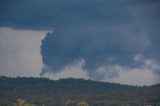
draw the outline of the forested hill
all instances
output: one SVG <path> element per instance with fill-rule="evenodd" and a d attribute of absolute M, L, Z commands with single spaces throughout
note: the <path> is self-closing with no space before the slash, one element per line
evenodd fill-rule
<path fill-rule="evenodd" d="M 17 98 L 22 98 L 37 104 L 45 104 L 48 106 L 62 106 L 66 100 L 70 99 L 75 101 L 84 100 L 95 106 L 105 105 L 122 103 L 133 103 L 131 104 L 138 103 L 144 104 L 147 103 L 158 103 L 160 100 L 160 84 L 155 85 L 151 86 L 145 86 L 141 87 L 135 86 L 124 85 L 112 83 L 93 81 L 92 80 L 76 79 L 70 78 L 66 79 L 54 80 L 50 80 L 46 78 L 34 78 L 28 77 L 30 78 L 22 77 L 13 78 L 5 77 L 0 77 L 0 106 L 2 105 L 7 106 L 11 105 Z"/>
<path fill-rule="evenodd" d="M 50 80 L 46 78 L 36 78 L 28 77 L 30 78 L 24 77 L 11 78 L 5 77 L 0 77 L 0 88 L 9 89 L 13 89 L 11 90 L 18 89 L 31 89 L 36 90 L 41 89 L 52 90 L 57 92 L 58 91 L 65 92 L 66 90 L 70 91 L 89 92 L 93 92 L 112 91 L 120 91 L 133 90 L 141 88 L 141 87 L 132 86 L 124 85 L 117 84 L 113 83 L 99 82 L 90 80 L 78 79 L 70 78 L 66 79 L 54 80 Z"/>

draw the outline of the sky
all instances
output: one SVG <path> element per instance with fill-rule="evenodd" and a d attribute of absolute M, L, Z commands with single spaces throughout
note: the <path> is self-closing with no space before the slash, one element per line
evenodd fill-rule
<path fill-rule="evenodd" d="M 20 76 L 45 77 L 53 79 L 68 78 L 68 77 L 90 79 L 99 81 L 110 82 L 133 85 L 152 85 L 160 82 L 160 29 L 160 0 L 27 0 L 16 0 L 12 1 L 8 0 L 1 0 L 0 3 L 0 75 L 15 77 Z"/>

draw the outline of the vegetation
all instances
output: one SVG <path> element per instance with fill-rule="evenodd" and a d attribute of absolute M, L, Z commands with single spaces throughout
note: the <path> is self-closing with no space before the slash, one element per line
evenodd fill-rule
<path fill-rule="evenodd" d="M 77 106 L 89 106 L 89 104 L 83 101 L 79 102 Z"/>
<path fill-rule="evenodd" d="M 14 102 L 13 106 L 35 106 L 37 105 L 28 103 L 24 100 L 20 98 L 18 99 L 17 99 L 15 103 Z"/>
<path fill-rule="evenodd" d="M 45 103 L 45 106 L 78 106 L 112 106 L 144 106 L 152 104 L 158 104 L 160 101 L 160 84 L 155 85 L 151 86 L 142 86 L 144 87 L 134 86 L 124 85 L 112 83 L 99 82 L 95 81 L 80 79 L 75 79 L 71 78 L 58 80 L 51 80 L 44 78 L 24 78 L 20 77 L 14 78 L 4 77 L 0 77 L 0 106 L 14 106 L 22 106 L 17 103 L 21 102 L 27 104 L 26 106 L 34 106 L 34 104 L 37 106 L 41 106 Z M 24 98 L 22 99 L 17 99 L 18 98 Z M 15 100 L 17 100 L 17 101 L 16 103 Z M 88 102 L 83 102 L 86 101 Z"/>
<path fill-rule="evenodd" d="M 65 104 L 65 106 L 74 106 L 74 101 L 70 100 L 67 100 Z"/>

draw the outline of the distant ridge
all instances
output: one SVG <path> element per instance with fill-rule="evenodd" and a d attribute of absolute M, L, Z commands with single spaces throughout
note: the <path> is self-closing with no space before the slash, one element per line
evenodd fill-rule
<path fill-rule="evenodd" d="M 46 106 L 63 106 L 65 101 L 69 99 L 76 101 L 85 100 L 87 101 L 94 106 L 105 106 L 113 104 L 120 104 L 127 103 L 131 104 L 134 103 L 137 105 L 132 105 L 135 106 L 139 106 L 136 103 L 144 104 L 149 103 L 158 103 L 160 100 L 160 84 L 158 84 L 150 86 L 136 86 L 124 85 L 113 83 L 95 81 L 91 80 L 77 79 L 71 78 L 56 80 L 52 80 L 45 78 L 22 77 L 11 78 L 9 77 L 2 76 L 0 78 L 0 106 L 9 106 L 18 98 L 23 98 L 36 104 L 46 104 Z"/>

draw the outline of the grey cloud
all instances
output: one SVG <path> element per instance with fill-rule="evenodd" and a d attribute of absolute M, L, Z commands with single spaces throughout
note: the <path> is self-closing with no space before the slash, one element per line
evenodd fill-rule
<path fill-rule="evenodd" d="M 91 23 L 95 21 L 100 20 L 103 22 L 104 20 L 109 22 L 113 24 L 113 23 L 122 22 L 120 23 L 126 22 L 126 18 L 128 23 L 132 20 L 129 20 L 130 14 L 125 14 L 125 12 L 129 13 L 127 8 L 125 4 L 129 4 L 128 0 L 116 1 L 114 2 L 110 0 L 99 0 L 101 1 L 93 0 L 60 0 L 62 1 L 57 0 L 51 1 L 53 0 L 32 0 L 28 1 L 24 0 L 16 0 L 12 1 L 8 0 L 1 0 L 0 7 L 1 18 L 0 19 L 0 25 L 3 26 L 8 26 L 16 28 L 40 29 L 51 29 L 54 27 L 62 26 L 66 25 L 66 26 L 74 24 L 80 24 L 82 23 L 80 22 Z M 113 6 L 117 8 L 112 8 Z M 120 9 L 121 11 L 118 10 Z"/>
<path fill-rule="evenodd" d="M 21 0 L 10 1 L 8 0 L 1 0 L 0 7 L 0 26 L 8 26 L 13 28 L 32 29 L 40 30 L 49 29 L 54 30 L 53 32 L 49 32 L 46 36 L 42 41 L 41 49 L 42 61 L 45 66 L 42 73 L 53 72 L 57 73 L 58 72 L 65 67 L 83 59 L 85 60 L 85 64 L 83 65 L 83 69 L 87 71 L 91 78 L 98 79 L 104 76 L 96 75 L 101 77 L 95 77 L 95 73 L 98 74 L 96 71 L 100 67 L 117 64 L 127 67 L 139 67 L 142 63 L 136 63 L 133 59 L 136 54 L 142 54 L 146 58 L 150 58 L 154 60 L 158 63 L 160 59 L 159 52 L 160 54 L 159 43 L 159 33 L 160 19 L 159 21 L 160 14 L 158 11 L 160 4 L 158 0 L 94 0 L 53 0 L 29 0 L 31 1 Z M 109 74 L 112 76 L 117 76 L 117 74 Z"/>
<path fill-rule="evenodd" d="M 128 30 L 118 30 L 120 29 L 115 27 L 110 29 L 107 25 L 102 27 L 98 25 L 91 26 L 87 26 L 71 28 L 65 28 L 65 30 L 61 29 L 61 31 L 57 30 L 53 31 L 55 32 L 48 33 L 42 42 L 41 50 L 43 62 L 46 66 L 42 72 L 45 73 L 52 71 L 53 72 L 58 72 L 68 65 L 72 64 L 76 61 L 83 59 L 85 60 L 85 64 L 83 65 L 83 69 L 87 71 L 91 78 L 98 80 L 103 79 L 103 75 L 101 75 L 100 71 L 98 75 L 97 69 L 101 67 L 107 67 L 107 65 L 119 64 L 119 65 L 127 67 L 137 67 L 142 65 L 143 63 L 139 62 L 135 62 L 133 58 L 136 54 L 142 54 L 147 57 L 146 52 L 147 50 L 151 50 L 150 47 L 151 43 L 148 35 L 144 35 L 140 33 L 135 33 L 131 29 L 128 33 Z M 113 74 L 109 74 L 111 75 L 115 75 L 116 76 L 115 72 L 113 70 Z M 113 57 L 112 61 L 109 60 Z M 126 28 L 128 27 L 126 26 L 122 26 Z"/>

